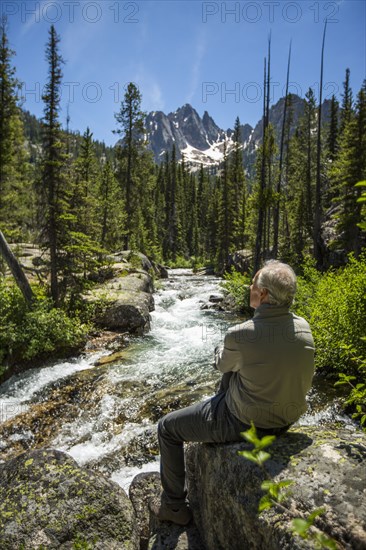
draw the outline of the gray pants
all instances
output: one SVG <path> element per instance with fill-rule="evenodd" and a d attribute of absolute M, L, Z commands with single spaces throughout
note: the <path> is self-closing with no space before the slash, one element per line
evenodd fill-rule
<path fill-rule="evenodd" d="M 178 506 L 184 502 L 186 497 L 185 480 L 185 468 L 183 442 L 213 442 L 217 443 L 243 441 L 239 433 L 250 428 L 231 414 L 226 404 L 224 390 L 205 401 L 168 414 L 158 422 L 158 435 L 161 457 L 161 480 L 164 492 L 164 498 L 168 504 Z M 222 383 L 220 390 L 224 389 Z"/>

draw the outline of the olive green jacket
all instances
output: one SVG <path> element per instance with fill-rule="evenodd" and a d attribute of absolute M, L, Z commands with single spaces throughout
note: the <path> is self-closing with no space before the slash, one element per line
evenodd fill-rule
<path fill-rule="evenodd" d="M 232 371 L 226 396 L 226 400 L 229 410 L 239 419 L 248 425 L 252 419 L 257 428 L 274 428 L 286 426 L 296 421 L 307 409 L 305 397 L 311 386 L 314 370 L 314 343 L 309 324 L 302 318 L 292 313 L 285 307 L 262 304 L 255 311 L 253 319 L 249 320 L 230 329 L 224 338 L 224 348 L 215 350 L 215 364 L 217 369 L 224 373 Z"/>

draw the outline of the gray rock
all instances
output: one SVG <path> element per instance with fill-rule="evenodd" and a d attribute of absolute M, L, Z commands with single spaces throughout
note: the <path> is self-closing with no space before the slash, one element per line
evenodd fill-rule
<path fill-rule="evenodd" d="M 98 304 L 94 321 L 101 327 L 113 330 L 128 331 L 134 333 L 141 334 L 149 330 L 150 326 L 150 317 L 149 312 L 154 310 L 153 287 L 152 279 L 150 275 L 143 271 L 138 271 L 106 281 L 104 284 L 93 288 L 89 293 L 84 296 L 85 302 Z"/>
<path fill-rule="evenodd" d="M 149 511 L 148 504 L 151 499 L 160 497 L 162 489 L 160 482 L 160 476 L 158 472 L 153 472 L 140 474 L 134 478 L 130 487 L 129 494 L 136 513 L 140 538 L 140 550 L 204 550 L 204 546 L 196 525 L 192 521 L 187 527 L 182 527 L 169 522 L 160 522 Z"/>
<path fill-rule="evenodd" d="M 134 477 L 129 489 L 129 496 L 136 514 L 138 530 L 140 538 L 140 550 L 147 550 L 150 536 L 150 512 L 148 506 L 150 500 L 155 497 L 159 497 L 161 494 L 160 474 L 157 472 L 153 472 L 149 473 L 142 473 Z"/>
<path fill-rule="evenodd" d="M 115 261 L 122 261 L 126 260 L 137 268 L 141 269 L 148 272 L 153 269 L 152 263 L 147 256 L 140 252 L 128 250 L 125 250 L 118 252 L 113 255 Z"/>
<path fill-rule="evenodd" d="M 135 550 L 139 549 L 135 515 L 132 505 L 124 491 L 115 483 L 107 479 L 101 474 L 79 467 L 71 457 L 60 451 L 50 449 L 24 453 L 0 466 L 0 546 L 2 550 L 39 549 L 41 545 L 46 548 L 68 549 L 77 548 L 92 548 L 98 550 Z"/>
<path fill-rule="evenodd" d="M 218 303 L 223 301 L 224 297 L 221 295 L 210 295 L 209 300 L 209 302 L 214 303 Z"/>
<path fill-rule="evenodd" d="M 245 548 L 252 550 L 302 550 L 315 548 L 314 544 L 293 534 L 291 524 L 293 517 L 305 517 L 315 509 L 324 508 L 326 512 L 316 520 L 316 528 L 336 540 L 340 549 L 359 550 L 366 548 L 366 470 L 365 466 L 366 452 L 366 435 L 362 433 L 317 427 L 298 427 L 278 438 L 269 450 L 272 455 L 266 466 L 275 481 L 289 479 L 295 482 L 291 487 L 291 494 L 286 503 L 287 512 L 280 512 L 276 507 L 257 515 L 258 502 L 264 493 L 260 488 L 262 481 L 269 476 L 257 466 L 240 455 L 236 451 L 251 448 L 248 443 L 229 444 L 191 444 L 187 446 L 186 462 L 189 498 L 195 513 L 195 520 L 208 550 L 241 550 Z"/>
<path fill-rule="evenodd" d="M 160 264 L 153 261 L 151 261 L 154 271 L 156 276 L 163 279 L 167 279 L 169 276 L 168 272 L 168 268 Z"/>

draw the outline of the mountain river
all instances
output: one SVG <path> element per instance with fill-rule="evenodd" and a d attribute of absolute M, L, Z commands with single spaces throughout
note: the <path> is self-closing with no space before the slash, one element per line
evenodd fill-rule
<path fill-rule="evenodd" d="M 133 477 L 140 471 L 159 470 L 159 458 L 156 434 L 156 422 L 163 414 L 213 395 L 220 377 L 213 367 L 213 351 L 215 346 L 222 343 L 225 332 L 232 325 L 243 320 L 238 316 L 209 309 L 201 309 L 201 305 L 208 302 L 210 295 L 220 293 L 219 278 L 212 276 L 194 275 L 191 270 L 176 269 L 169 272 L 169 279 L 159 282 L 159 288 L 154 295 L 155 311 L 151 313 L 151 331 L 145 336 L 131 339 L 121 358 L 114 363 L 96 366 L 97 360 L 111 352 L 106 349 L 40 368 L 33 369 L 13 377 L 0 387 L 0 460 L 5 460 L 27 449 L 50 447 L 68 452 L 79 464 L 101 471 L 127 489 Z M 338 423 L 352 427 L 351 421 L 339 411 L 335 392 L 327 386 L 326 393 L 320 381 L 316 381 L 308 397 L 309 411 L 300 419 L 299 424 Z"/>

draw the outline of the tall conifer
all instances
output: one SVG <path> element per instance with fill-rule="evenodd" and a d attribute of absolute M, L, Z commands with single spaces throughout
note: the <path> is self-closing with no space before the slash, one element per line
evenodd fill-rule
<path fill-rule="evenodd" d="M 46 49 L 46 58 L 48 65 L 48 79 L 44 89 L 43 101 L 45 105 L 44 110 L 44 137 L 43 148 L 44 154 L 41 179 L 42 183 L 42 194 L 45 201 L 40 201 L 41 210 L 45 205 L 45 210 L 42 222 L 46 243 L 50 256 L 51 286 L 51 294 L 55 304 L 59 303 L 59 284 L 58 275 L 62 267 L 61 251 L 64 228 L 63 214 L 65 210 L 67 201 L 63 169 L 65 162 L 65 147 L 63 141 L 59 119 L 61 96 L 62 68 L 63 60 L 59 52 L 60 39 L 56 32 L 55 28 L 52 24 L 49 33 L 49 37 Z"/>

